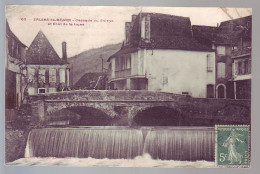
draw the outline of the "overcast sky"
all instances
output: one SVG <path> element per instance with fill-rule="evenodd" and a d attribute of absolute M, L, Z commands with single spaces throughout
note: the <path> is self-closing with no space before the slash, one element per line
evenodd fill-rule
<path fill-rule="evenodd" d="M 215 26 L 219 23 L 226 20 L 231 20 L 220 8 L 194 8 L 188 7 L 188 8 L 158 7 L 118 7 L 106 6 L 102 7 L 74 6 L 13 6 L 7 6 L 6 11 L 6 17 L 11 29 L 14 33 L 28 48 L 40 29 L 42 30 L 60 57 L 61 55 L 61 41 L 67 41 L 67 53 L 69 57 L 90 49 L 101 47 L 108 44 L 113 44 L 121 42 L 124 40 L 125 32 L 124 30 L 125 22 L 131 21 L 131 15 L 140 13 L 138 12 L 148 12 L 170 14 L 180 16 L 189 17 L 191 21 L 192 25 L 202 25 Z M 48 21 L 34 21 L 34 18 L 47 18 L 51 19 L 62 18 L 76 20 L 74 19 L 93 20 L 98 20 L 99 22 L 70 22 L 72 24 L 84 24 L 84 26 L 66 26 L 48 25 Z M 251 15 L 251 9 L 245 9 L 241 8 L 237 9 L 228 8 L 228 12 L 235 18 Z M 99 20 L 111 20 L 114 22 L 101 22 Z M 26 18 L 26 20 L 21 20 L 21 18 Z"/>

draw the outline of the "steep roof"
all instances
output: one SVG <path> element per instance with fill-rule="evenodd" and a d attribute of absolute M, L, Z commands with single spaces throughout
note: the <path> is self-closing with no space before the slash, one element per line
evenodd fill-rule
<path fill-rule="evenodd" d="M 67 64 L 67 62 L 61 59 L 56 52 L 53 47 L 50 43 L 47 38 L 41 30 L 40 30 L 29 47 L 26 54 L 26 62 L 27 64 L 42 65 L 58 65 Z"/>
<path fill-rule="evenodd" d="M 20 41 L 17 37 L 11 30 L 8 22 L 7 21 L 6 19 L 6 34 L 16 40 L 16 42 L 17 42 L 24 47 L 28 47 Z"/>
<path fill-rule="evenodd" d="M 157 13 L 140 13 L 135 19 L 132 23 L 129 39 L 129 44 L 123 47 L 117 52 L 111 56 L 108 60 L 109 61 L 111 57 L 114 57 L 119 55 L 128 53 L 136 51 L 138 48 L 157 49 L 173 49 L 180 50 L 203 51 L 212 51 L 211 45 L 202 43 L 192 37 L 191 23 L 188 17 L 177 16 Z M 150 16 L 150 42 L 145 41 L 141 38 L 140 25 L 140 18 L 143 16 Z"/>
<path fill-rule="evenodd" d="M 203 26 L 193 25 L 192 28 L 194 38 L 201 42 L 199 43 L 210 44 L 211 46 L 212 42 L 223 43 L 227 43 L 231 41 L 230 39 L 229 41 L 230 35 L 230 34 L 225 32 L 224 34 L 224 31 L 221 35 L 220 30 L 220 28 L 219 27 Z"/>
<path fill-rule="evenodd" d="M 192 26 L 193 34 L 195 38 L 201 42 L 209 43 L 216 42 L 214 43 L 229 44 L 239 42 L 241 37 L 246 37 L 250 39 L 251 39 L 252 27 L 252 16 L 246 16 L 248 17 L 237 18 L 239 19 L 230 20 L 222 22 L 221 23 L 219 27 L 201 26 L 195 26 L 197 25 Z"/>

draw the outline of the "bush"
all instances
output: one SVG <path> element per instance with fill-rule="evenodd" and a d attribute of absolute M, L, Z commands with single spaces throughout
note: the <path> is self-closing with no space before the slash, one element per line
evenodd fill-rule
<path fill-rule="evenodd" d="M 18 109 L 18 113 L 15 119 L 11 121 L 11 124 L 12 128 L 19 129 L 25 129 L 29 127 L 32 121 L 31 112 L 32 114 L 31 110 L 31 106 L 29 104 L 25 104 L 23 105 Z"/>

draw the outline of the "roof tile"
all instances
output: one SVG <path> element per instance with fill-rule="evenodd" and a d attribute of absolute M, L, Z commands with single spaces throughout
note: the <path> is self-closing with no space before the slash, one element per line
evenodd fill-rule
<path fill-rule="evenodd" d="M 29 47 L 26 54 L 26 62 L 27 64 L 46 65 L 52 65 L 57 64 L 61 65 L 63 64 L 67 64 L 67 61 L 62 60 L 58 55 L 51 44 L 50 43 L 47 38 L 41 30 L 40 30 Z"/>

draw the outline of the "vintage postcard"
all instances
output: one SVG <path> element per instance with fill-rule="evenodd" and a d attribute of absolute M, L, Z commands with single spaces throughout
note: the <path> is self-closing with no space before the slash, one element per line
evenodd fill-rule
<path fill-rule="evenodd" d="M 252 8 L 148 7 L 92 6 L 65 6 L 7 5 L 6 10 L 5 119 L 5 153 L 6 165 L 34 166 L 98 166 L 121 167 L 180 167 L 215 168 L 222 167 L 249 168 L 251 160 L 250 150 L 251 110 L 251 85 L 252 73 L 251 69 L 252 23 Z"/>

